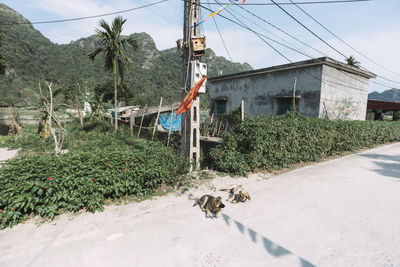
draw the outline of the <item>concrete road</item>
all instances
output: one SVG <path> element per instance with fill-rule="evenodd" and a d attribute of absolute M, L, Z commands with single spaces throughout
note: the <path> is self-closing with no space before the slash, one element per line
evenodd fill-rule
<path fill-rule="evenodd" d="M 216 187 L 243 183 L 253 198 L 245 204 L 226 204 L 223 214 L 217 219 L 207 219 L 198 206 L 192 207 L 194 201 L 187 198 L 189 193 L 196 197 L 209 193 L 227 198 L 226 192 L 213 192 L 205 186 L 199 188 L 181 196 L 168 195 L 137 203 L 107 207 L 104 212 L 93 214 L 63 215 L 50 222 L 38 226 L 32 221 L 21 224 L 13 228 L 0 231 L 0 266 L 194 266 L 400 266 L 400 143 L 397 143 L 299 169 L 266 179 L 261 175 L 254 175 L 246 179 L 216 178 L 211 183 Z"/>

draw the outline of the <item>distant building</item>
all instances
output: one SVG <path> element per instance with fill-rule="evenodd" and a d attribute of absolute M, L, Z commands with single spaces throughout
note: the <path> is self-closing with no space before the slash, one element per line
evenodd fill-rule
<path fill-rule="evenodd" d="M 399 120 L 400 107 L 400 103 L 383 101 L 377 100 L 368 100 L 367 107 L 367 112 L 366 119 L 369 120 L 383 120 L 388 112 L 393 113 L 390 116 L 392 120 Z"/>
<path fill-rule="evenodd" d="M 217 114 L 229 113 L 239 108 L 242 100 L 244 100 L 245 112 L 247 116 L 253 117 L 261 115 L 280 115 L 292 108 L 294 80 L 296 78 L 295 102 L 297 110 L 302 114 L 307 116 L 334 119 L 365 120 L 366 116 L 369 79 L 377 77 L 373 73 L 353 67 L 327 57 L 288 64 L 216 77 L 208 79 L 210 90 L 211 104 L 215 106 L 215 110 Z"/>

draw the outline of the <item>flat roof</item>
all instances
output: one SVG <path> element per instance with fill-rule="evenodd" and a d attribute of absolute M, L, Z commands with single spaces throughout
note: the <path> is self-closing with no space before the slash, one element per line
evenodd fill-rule
<path fill-rule="evenodd" d="M 254 70 L 225 75 L 208 78 L 208 82 L 213 82 L 231 79 L 241 78 L 246 77 L 265 74 L 269 73 L 302 68 L 319 65 L 326 65 L 343 71 L 361 76 L 367 78 L 375 78 L 376 74 L 373 73 L 338 61 L 328 57 L 318 58 L 309 60 L 292 63 Z"/>

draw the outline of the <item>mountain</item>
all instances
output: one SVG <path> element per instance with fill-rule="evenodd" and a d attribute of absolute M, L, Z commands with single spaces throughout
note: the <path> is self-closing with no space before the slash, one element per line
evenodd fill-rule
<path fill-rule="evenodd" d="M 0 76 L 0 105 L 17 104 L 22 105 L 28 101 L 24 94 L 24 88 L 38 90 L 38 80 L 43 79 L 54 82 L 61 86 L 67 87 L 79 81 L 88 81 L 94 87 L 107 87 L 112 80 L 112 75 L 104 71 L 101 55 L 92 64 L 85 55 L 99 45 L 94 36 L 79 39 L 68 44 L 54 44 L 33 27 L 25 17 L 3 4 L 0 4 L 0 26 L 4 34 L 4 42 L 0 50 L 0 54 L 4 56 L 8 65 L 5 75 Z M 182 72 L 180 52 L 175 48 L 159 51 L 156 47 L 153 38 L 145 32 L 131 34 L 139 43 L 138 52 L 128 48 L 127 53 L 133 62 L 133 66 L 125 74 L 125 79 L 122 92 L 127 96 L 121 99 L 130 105 L 157 105 L 161 95 L 165 104 L 178 101 L 181 97 L 181 80 Z M 207 49 L 202 61 L 208 63 L 208 77 L 242 71 L 253 69 L 248 63 L 234 63 L 216 55 L 211 49 Z"/>
<path fill-rule="evenodd" d="M 400 89 L 391 89 L 381 92 L 383 93 L 373 92 L 368 95 L 368 99 L 374 100 L 378 100 L 392 102 L 399 102 L 400 104 Z"/>

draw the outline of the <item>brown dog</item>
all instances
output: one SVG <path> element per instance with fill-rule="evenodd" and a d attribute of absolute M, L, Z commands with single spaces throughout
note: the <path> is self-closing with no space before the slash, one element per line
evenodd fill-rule
<path fill-rule="evenodd" d="M 199 205 L 202 210 L 206 212 L 206 217 L 210 218 L 211 217 L 211 213 L 214 213 L 216 218 L 217 218 L 220 213 L 222 212 L 222 208 L 226 207 L 225 206 L 222 202 L 220 196 L 216 197 L 214 197 L 210 195 L 204 195 L 198 200 L 197 200 L 193 206 Z"/>
<path fill-rule="evenodd" d="M 230 197 L 227 201 L 231 202 L 232 203 L 245 202 L 251 199 L 249 193 L 243 189 L 241 185 L 239 185 L 234 187 L 225 189 L 219 189 L 219 191 L 227 191 L 230 193 Z"/>

